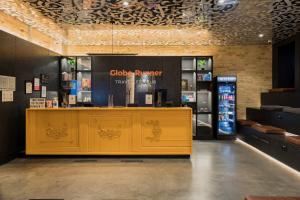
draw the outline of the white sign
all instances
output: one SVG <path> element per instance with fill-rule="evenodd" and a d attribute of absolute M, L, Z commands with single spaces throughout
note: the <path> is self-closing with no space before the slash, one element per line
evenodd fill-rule
<path fill-rule="evenodd" d="M 45 108 L 45 99 L 43 98 L 30 98 L 30 108 Z"/>
<path fill-rule="evenodd" d="M 69 95 L 69 100 L 68 98 L 69 102 L 69 105 L 75 105 L 76 103 L 76 95 Z"/>
<path fill-rule="evenodd" d="M 41 96 L 42 98 L 46 98 L 47 96 L 47 87 L 45 86 L 41 86 Z"/>
<path fill-rule="evenodd" d="M 38 78 L 34 78 L 34 89 L 35 91 L 39 91 L 40 89 L 40 79 Z"/>
<path fill-rule="evenodd" d="M 26 82 L 25 89 L 25 93 L 27 94 L 31 94 L 32 92 L 32 82 Z"/>
<path fill-rule="evenodd" d="M 2 102 L 13 102 L 13 91 L 2 91 Z"/>

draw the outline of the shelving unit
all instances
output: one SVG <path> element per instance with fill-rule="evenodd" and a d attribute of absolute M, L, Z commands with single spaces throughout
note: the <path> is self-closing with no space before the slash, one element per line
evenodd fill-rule
<path fill-rule="evenodd" d="M 92 85 L 91 64 L 91 57 L 61 57 L 60 78 L 60 106 L 83 106 L 91 103 L 92 91 Z M 75 98 L 76 103 L 71 105 L 70 104 L 70 96 Z"/>
<path fill-rule="evenodd" d="M 182 90 L 181 97 L 183 105 L 193 108 L 193 139 L 213 139 L 212 116 L 212 95 L 213 89 L 212 85 L 213 81 L 213 58 L 210 56 L 199 56 L 195 57 L 182 57 Z"/>

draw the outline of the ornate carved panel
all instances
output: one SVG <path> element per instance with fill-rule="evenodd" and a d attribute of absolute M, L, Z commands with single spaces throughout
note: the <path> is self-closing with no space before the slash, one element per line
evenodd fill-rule
<path fill-rule="evenodd" d="M 152 128 L 152 133 L 153 135 L 149 137 L 147 137 L 148 140 L 152 142 L 156 142 L 160 140 L 160 135 L 161 137 L 162 131 L 160 126 L 160 122 L 157 120 L 148 120 L 150 121 L 146 121 L 145 124 L 147 126 L 151 126 Z"/>
<path fill-rule="evenodd" d="M 131 138 L 130 134 L 133 131 L 132 118 L 130 114 L 125 114 L 118 112 L 108 111 L 110 112 L 103 112 L 102 114 L 94 115 L 88 115 L 89 127 L 88 131 L 89 139 L 89 147 L 90 151 L 103 152 L 107 152 L 111 151 L 115 152 L 122 151 L 129 151 Z"/>
<path fill-rule="evenodd" d="M 49 123 L 48 124 L 48 125 L 46 129 L 46 135 L 51 138 L 58 139 L 60 139 L 64 137 L 68 136 L 68 128 L 66 123 L 64 123 L 62 127 L 58 127 L 54 126 Z"/>
<path fill-rule="evenodd" d="M 141 125 L 142 123 L 141 130 L 141 147 L 158 147 L 177 146 L 177 144 L 187 142 L 187 146 L 191 137 L 192 131 L 187 128 L 191 126 L 191 120 L 189 118 L 187 113 L 180 113 L 175 111 L 165 112 L 160 112 L 150 113 L 145 111 L 141 113 Z"/>
<path fill-rule="evenodd" d="M 108 139 L 110 140 L 120 138 L 122 133 L 122 127 L 123 126 L 119 125 L 118 124 L 116 128 L 107 129 L 101 128 L 101 125 L 99 125 L 97 129 L 97 132 L 99 136 L 100 137 L 104 139 Z"/>
<path fill-rule="evenodd" d="M 52 150 L 56 151 L 65 149 L 66 151 L 69 149 L 74 151 L 74 149 L 80 149 L 79 122 L 78 123 L 76 112 L 71 112 L 49 111 L 39 111 L 41 112 L 36 112 L 34 124 L 35 129 L 33 139 L 34 144 L 35 142 L 35 147 L 41 149 L 45 151 Z"/>

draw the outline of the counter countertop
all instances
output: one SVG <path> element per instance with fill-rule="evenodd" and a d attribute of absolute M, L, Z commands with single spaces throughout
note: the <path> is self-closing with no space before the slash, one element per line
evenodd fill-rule
<path fill-rule="evenodd" d="M 189 107 L 74 107 L 72 108 L 29 108 L 25 110 L 29 111 L 33 110 L 35 111 L 39 110 L 44 111 L 68 111 L 66 110 L 74 111 L 78 111 L 101 110 L 141 110 L 139 111 L 148 110 L 186 110 L 193 110 Z"/>

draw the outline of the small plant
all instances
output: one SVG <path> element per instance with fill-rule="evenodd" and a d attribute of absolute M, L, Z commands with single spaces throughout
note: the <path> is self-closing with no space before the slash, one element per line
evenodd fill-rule
<path fill-rule="evenodd" d="M 199 60 L 198 63 L 198 67 L 200 68 L 206 65 L 207 61 L 206 63 L 206 60 Z"/>
<path fill-rule="evenodd" d="M 198 69 L 205 70 L 205 67 L 207 63 L 207 61 L 203 59 L 199 59 L 201 60 L 198 60 L 197 65 L 198 63 Z"/>
<path fill-rule="evenodd" d="M 76 62 L 75 59 L 68 59 L 67 62 L 69 65 L 75 66 Z"/>

